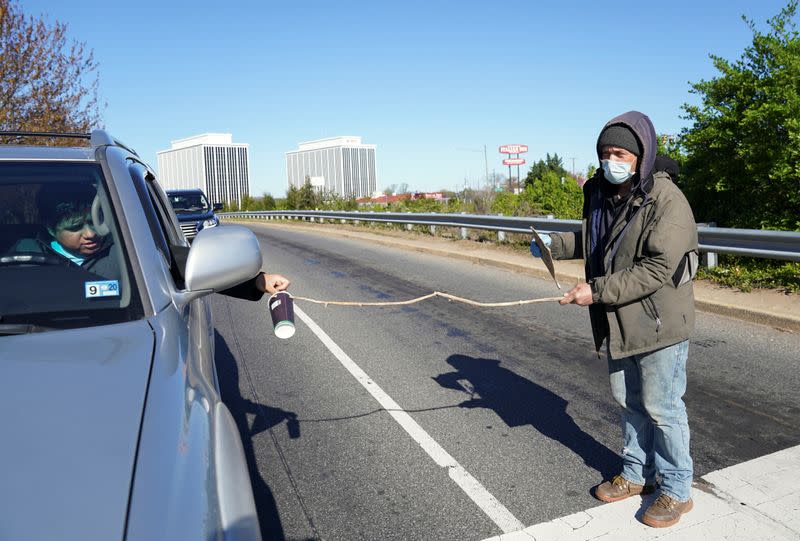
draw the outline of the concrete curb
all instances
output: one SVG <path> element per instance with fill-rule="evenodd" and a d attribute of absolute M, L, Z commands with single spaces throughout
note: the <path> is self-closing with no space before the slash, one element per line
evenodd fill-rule
<path fill-rule="evenodd" d="M 794 317 L 788 314 L 779 314 L 756 310 L 751 308 L 704 300 L 695 298 L 695 306 L 697 310 L 742 320 L 753 323 L 765 325 L 787 331 L 794 332 L 800 332 L 800 317 Z"/>
<path fill-rule="evenodd" d="M 465 253 L 460 253 L 428 246 L 410 245 L 408 241 L 389 236 L 385 236 L 380 239 L 368 238 L 359 233 L 337 228 L 333 231 L 300 223 L 278 223 L 256 220 L 234 220 L 239 223 L 250 223 L 272 227 L 310 231 L 316 234 L 365 240 L 376 244 L 434 255 L 442 256 L 512 271 L 548 280 L 552 279 L 547 269 Z M 800 332 L 800 305 L 798 309 L 798 315 L 765 311 L 745 306 L 704 299 L 701 288 L 695 288 L 695 307 L 699 311 L 720 315 L 758 324 L 765 325 L 793 332 Z M 584 279 L 582 274 L 557 272 L 556 276 L 564 292 L 572 284 Z M 373 235 L 380 235 L 379 232 L 368 231 L 363 233 Z"/>

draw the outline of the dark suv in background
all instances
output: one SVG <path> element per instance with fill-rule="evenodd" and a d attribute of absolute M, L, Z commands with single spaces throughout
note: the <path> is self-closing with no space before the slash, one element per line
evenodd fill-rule
<path fill-rule="evenodd" d="M 221 210 L 223 206 L 220 202 L 210 205 L 203 191 L 199 189 L 184 189 L 180 190 L 170 190 L 166 192 L 169 200 L 177 216 L 180 227 L 189 242 L 196 236 L 198 232 L 206 228 L 215 227 L 219 224 L 218 218 L 214 215 L 214 211 Z"/>

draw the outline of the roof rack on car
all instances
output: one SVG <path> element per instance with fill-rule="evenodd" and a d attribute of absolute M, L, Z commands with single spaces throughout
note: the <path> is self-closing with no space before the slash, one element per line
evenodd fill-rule
<path fill-rule="evenodd" d="M 0 131 L 0 136 L 15 137 L 46 137 L 51 138 L 55 137 L 66 138 L 73 138 L 90 139 L 91 135 L 87 133 L 68 133 L 46 132 L 11 131 Z"/>
<path fill-rule="evenodd" d="M 105 130 L 96 129 L 89 133 L 78 133 L 40 132 L 18 131 L 0 131 L 0 137 L 31 137 L 54 138 L 64 138 L 85 139 L 90 141 L 91 146 L 95 148 L 101 146 L 118 146 L 130 152 L 138 157 L 138 153 L 131 148 L 112 136 Z"/>

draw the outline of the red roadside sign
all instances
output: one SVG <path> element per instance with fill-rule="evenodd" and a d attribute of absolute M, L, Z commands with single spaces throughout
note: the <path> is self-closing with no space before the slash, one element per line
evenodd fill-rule
<path fill-rule="evenodd" d="M 503 165 L 511 166 L 516 165 L 525 165 L 527 161 L 523 158 L 509 158 L 507 159 L 503 159 L 502 164 L 503 162 Z"/>
<path fill-rule="evenodd" d="M 503 145 L 499 147 L 499 152 L 507 154 L 517 154 L 524 153 L 528 152 L 528 146 L 520 144 L 513 144 L 509 145 Z"/>

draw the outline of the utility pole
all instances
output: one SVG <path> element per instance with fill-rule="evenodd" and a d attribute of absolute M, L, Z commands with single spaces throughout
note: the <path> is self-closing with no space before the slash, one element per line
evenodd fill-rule
<path fill-rule="evenodd" d="M 483 145 L 483 149 L 485 165 L 485 175 L 486 177 L 485 180 L 488 185 L 488 162 L 487 149 L 486 145 Z M 454 150 L 460 151 L 473 152 L 478 153 L 482 151 L 479 149 L 459 147 Z"/>
<path fill-rule="evenodd" d="M 488 187 L 489 182 L 488 171 L 488 162 L 487 151 L 487 147 L 484 143 L 483 150 L 484 150 L 485 168 L 485 183 Z"/>
<path fill-rule="evenodd" d="M 574 178 L 576 176 L 575 167 L 575 157 L 573 157 L 571 158 L 572 162 L 572 174 Z"/>

